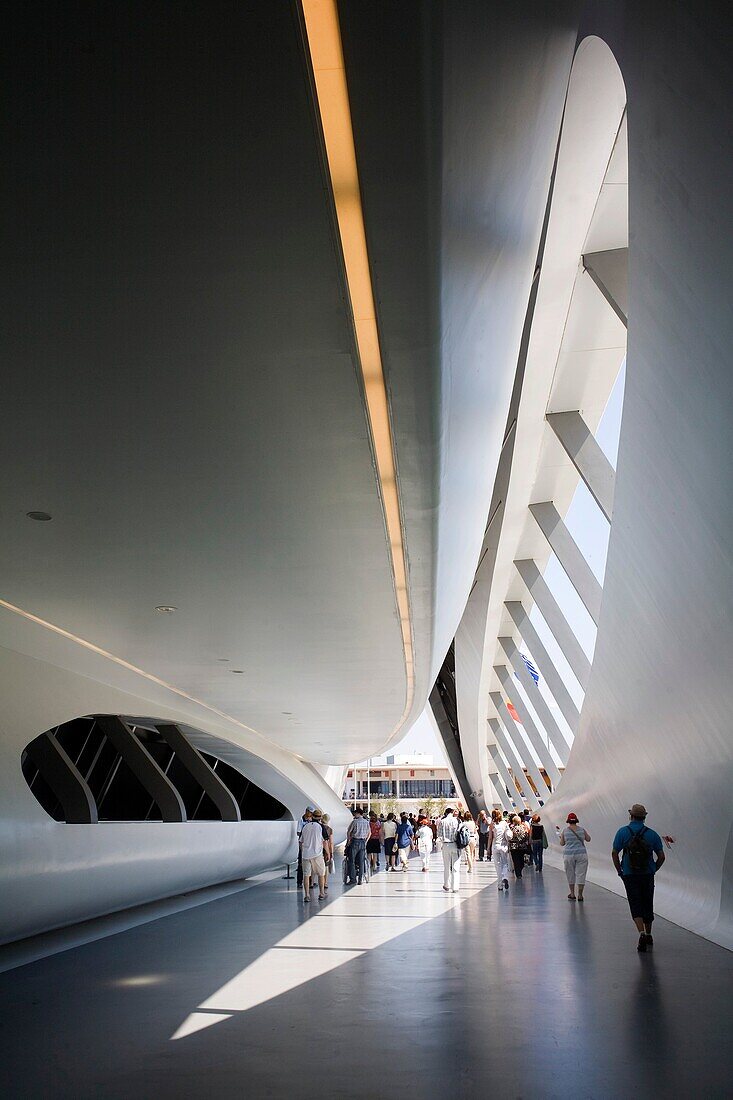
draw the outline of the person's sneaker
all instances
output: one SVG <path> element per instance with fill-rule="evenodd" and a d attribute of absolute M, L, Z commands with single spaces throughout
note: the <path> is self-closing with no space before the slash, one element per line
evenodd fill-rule
<path fill-rule="evenodd" d="M 644 954 L 647 950 L 647 938 L 645 934 L 641 932 L 637 946 L 637 951 Z"/>
<path fill-rule="evenodd" d="M 645 933 L 645 937 L 647 949 L 652 949 L 654 945 L 653 935 Z"/>
<path fill-rule="evenodd" d="M 509 887 L 509 883 L 507 879 L 503 879 L 503 885 L 504 889 L 508 891 Z"/>

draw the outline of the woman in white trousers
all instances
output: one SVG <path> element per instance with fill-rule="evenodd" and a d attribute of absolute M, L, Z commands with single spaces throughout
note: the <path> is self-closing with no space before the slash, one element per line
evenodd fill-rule
<path fill-rule="evenodd" d="M 569 887 L 568 899 L 576 902 L 576 886 L 577 888 L 577 901 L 583 902 L 584 887 L 588 866 L 588 858 L 585 845 L 592 839 L 586 830 L 580 826 L 578 816 L 574 813 L 568 813 L 566 826 L 561 832 L 558 827 L 560 845 L 563 847 L 563 860 Z"/>
<path fill-rule="evenodd" d="M 508 824 L 503 818 L 502 812 L 495 808 L 491 814 L 491 824 L 489 832 L 489 845 L 497 875 L 498 891 L 509 890 L 509 842 L 511 835 L 511 830 Z"/>
<path fill-rule="evenodd" d="M 433 844 L 433 834 L 430 826 L 426 819 L 423 819 L 417 831 L 418 852 L 422 862 L 422 869 L 423 873 L 427 873 L 429 869 L 429 863 L 432 852 Z"/>

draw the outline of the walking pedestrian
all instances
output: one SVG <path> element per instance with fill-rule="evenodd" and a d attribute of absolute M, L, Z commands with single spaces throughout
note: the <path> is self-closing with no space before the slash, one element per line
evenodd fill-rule
<path fill-rule="evenodd" d="M 328 893 L 328 884 L 329 874 L 333 873 L 334 866 L 333 863 L 334 856 L 333 829 L 329 824 L 330 818 L 328 814 L 323 814 L 321 818 L 322 830 L 324 833 L 324 859 L 325 865 L 324 888 L 324 892 Z"/>
<path fill-rule="evenodd" d="M 465 849 L 467 868 L 467 873 L 472 873 L 477 851 L 478 833 L 477 827 L 470 812 L 466 811 L 463 815 L 463 821 L 468 831 L 468 843 Z"/>
<path fill-rule="evenodd" d="M 643 953 L 652 948 L 654 943 L 652 932 L 655 876 L 665 861 L 666 857 L 661 836 L 645 824 L 647 809 L 641 804 L 634 804 L 629 811 L 629 823 L 618 830 L 613 842 L 612 859 L 617 872 L 622 879 L 626 892 L 632 918 L 639 933 L 637 950 Z"/>
<path fill-rule="evenodd" d="M 525 857 L 529 855 L 530 849 L 529 839 L 530 835 L 530 830 L 519 815 L 515 814 L 511 821 L 511 835 L 509 839 L 509 846 L 516 879 L 521 879 L 525 864 Z"/>
<path fill-rule="evenodd" d="M 541 822 L 541 814 L 535 813 L 531 819 L 530 835 L 531 843 L 532 860 L 537 872 L 542 874 L 543 868 L 543 854 L 548 845 L 548 841 L 544 827 Z"/>
<path fill-rule="evenodd" d="M 382 825 L 381 836 L 384 845 L 385 865 L 386 872 L 392 872 L 396 870 L 396 855 L 395 848 L 397 829 L 395 814 L 390 812 Z"/>
<path fill-rule="evenodd" d="M 444 876 L 443 891 L 457 893 L 460 886 L 460 851 L 456 844 L 456 835 L 459 825 L 459 821 L 452 808 L 448 807 L 444 812 L 442 819 L 438 822 L 438 838 L 442 852 L 444 868 Z"/>
<path fill-rule="evenodd" d="M 402 812 L 400 816 L 400 821 L 397 825 L 397 844 L 398 856 L 402 871 L 407 873 L 408 865 L 409 853 L 413 845 L 414 830 L 406 812 Z"/>
<path fill-rule="evenodd" d="M 300 838 L 300 846 L 302 858 L 304 902 L 310 902 L 310 889 L 312 877 L 317 877 L 319 885 L 319 901 L 325 897 L 325 867 L 323 851 L 324 846 L 323 833 L 320 820 L 320 811 L 317 820 L 313 817 L 304 823 Z"/>
<path fill-rule="evenodd" d="M 423 817 L 418 823 L 417 840 L 418 852 L 422 861 L 422 869 L 423 873 L 427 873 L 429 869 L 429 862 L 433 847 L 433 833 L 427 818 Z"/>
<path fill-rule="evenodd" d="M 576 901 L 576 885 L 577 887 L 577 900 L 582 903 L 585 882 L 588 865 L 588 858 L 585 846 L 592 839 L 584 828 L 580 827 L 577 815 L 572 812 L 567 815 L 566 826 L 561 832 L 558 828 L 560 845 L 564 848 L 563 858 L 565 870 L 569 886 L 568 900 Z"/>
<path fill-rule="evenodd" d="M 490 823 L 488 815 L 485 810 L 481 810 L 478 815 L 477 823 L 478 829 L 478 861 L 484 861 L 487 857 L 487 853 L 489 849 L 489 841 Z"/>
<path fill-rule="evenodd" d="M 370 830 L 370 834 L 366 846 L 366 851 L 369 858 L 371 872 L 375 873 L 378 868 L 379 862 L 379 856 L 381 848 L 381 824 L 375 811 L 370 811 L 368 821 Z"/>
<path fill-rule="evenodd" d="M 490 830 L 490 849 L 497 875 L 498 891 L 509 890 L 509 839 L 511 831 L 500 810 L 494 808 L 491 815 L 492 819 Z"/>
<path fill-rule="evenodd" d="M 356 806 L 353 818 L 347 830 L 348 870 L 349 883 L 361 885 L 366 859 L 366 842 L 370 835 L 370 829 L 368 821 L 364 819 L 361 808 Z"/>
<path fill-rule="evenodd" d="M 306 807 L 298 824 L 297 835 L 299 841 L 301 836 L 304 825 L 312 820 L 312 813 L 313 807 Z M 303 887 L 302 849 L 299 843 L 296 877 L 296 882 L 298 889 Z"/>

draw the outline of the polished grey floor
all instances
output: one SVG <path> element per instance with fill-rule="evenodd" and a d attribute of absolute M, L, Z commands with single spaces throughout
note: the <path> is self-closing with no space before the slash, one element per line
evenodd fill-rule
<path fill-rule="evenodd" d="M 334 883 L 328 902 L 304 905 L 294 886 L 277 878 L 257 887 L 16 969 L 0 975 L 0 1096 L 10 1098 L 59 1100 L 222 1097 L 389 1098 L 478 1097 L 615 1100 L 630 1097 L 714 1100 L 731 1095 L 730 999 L 733 955 L 665 921 L 657 921 L 655 953 L 641 956 L 624 901 L 591 885 L 584 906 L 567 902 L 564 878 L 558 871 L 530 872 L 505 895 L 498 895 L 489 864 L 463 877 L 460 895 L 445 895 L 436 856 L 432 872 L 423 876 L 413 860 L 408 874 L 377 875 L 369 885 L 344 892 Z"/>

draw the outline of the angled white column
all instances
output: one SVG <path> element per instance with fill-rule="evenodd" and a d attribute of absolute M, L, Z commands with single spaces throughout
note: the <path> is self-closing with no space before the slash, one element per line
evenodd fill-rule
<path fill-rule="evenodd" d="M 591 664 L 581 645 L 564 616 L 533 560 L 527 559 L 513 562 L 523 581 L 556 640 L 564 656 L 584 691 L 586 690 L 590 674 Z"/>
<path fill-rule="evenodd" d="M 580 414 L 576 411 L 547 414 L 546 418 L 564 449 L 609 523 L 612 518 L 615 483 L 615 471 Z"/>
<path fill-rule="evenodd" d="M 492 793 L 496 796 L 491 801 L 499 801 L 504 809 L 511 810 L 511 805 L 505 789 L 505 782 L 502 776 L 496 771 L 488 773 L 488 780 L 491 787 L 491 791 L 484 790 L 484 801 L 488 807 L 490 805 L 488 795 Z M 496 746 L 487 745 L 487 749 L 490 757 L 490 764 L 496 765 L 493 756 Z"/>
<path fill-rule="evenodd" d="M 546 782 L 529 752 L 524 752 L 525 746 L 522 734 L 508 711 L 503 697 L 500 692 L 491 692 L 490 697 L 496 709 L 505 728 L 511 737 L 518 751 L 525 756 L 524 765 L 535 784 L 537 790 L 545 799 L 545 792 L 549 797 L 550 792 Z M 511 751 L 508 741 L 497 734 L 497 740 L 513 768 L 517 763 L 519 767 L 519 774 L 523 773 L 522 761 L 518 761 L 515 753 Z"/>
<path fill-rule="evenodd" d="M 527 694 L 534 709 L 547 735 L 563 765 L 567 763 L 570 750 L 570 745 L 566 740 L 537 684 L 531 675 L 521 655 L 510 637 L 500 637 L 498 640 L 511 664 L 514 673 Z"/>
<path fill-rule="evenodd" d="M 521 602 L 509 601 L 505 606 L 530 651 L 539 671 L 544 677 L 548 687 L 559 707 L 573 734 L 576 734 L 579 721 L 579 712 L 559 673 L 541 641 L 532 623 Z"/>
<path fill-rule="evenodd" d="M 595 624 L 599 622 L 602 593 L 601 586 L 561 518 L 553 503 L 549 501 L 530 505 L 530 511 L 535 519 L 556 556 Z"/>
<path fill-rule="evenodd" d="M 608 303 L 625 326 L 627 326 L 628 304 L 628 248 L 621 248 L 583 255 L 583 266 Z"/>
<path fill-rule="evenodd" d="M 538 799 L 534 792 L 531 784 L 525 773 L 521 762 L 513 751 L 502 727 L 500 722 L 494 718 L 489 718 L 488 723 L 493 733 L 497 746 L 501 749 L 524 792 L 523 797 L 528 806 L 536 811 L 541 809 Z M 511 781 L 507 784 L 511 792 L 515 788 L 515 784 Z M 547 789 L 543 779 L 539 790 Z M 498 700 L 504 701 L 499 693 L 495 693 Z M 512 718 L 506 713 L 510 723 Z M 500 711 L 503 720 L 505 715 Z M 494 702 L 499 710 L 498 703 Z"/>
<path fill-rule="evenodd" d="M 544 741 L 527 708 L 521 695 L 514 687 L 511 674 L 506 666 L 499 665 L 494 668 L 506 695 L 512 698 L 516 710 L 520 718 L 525 733 L 547 774 L 555 787 L 560 782 L 560 773 L 553 761 L 548 746 Z"/>
<path fill-rule="evenodd" d="M 497 744 L 488 746 L 490 755 L 493 760 L 499 774 L 498 776 L 514 795 L 515 803 L 521 800 L 524 804 L 528 806 L 523 795 L 516 790 L 516 786 L 506 765 L 502 759 Z M 513 808 L 511 804 L 504 807 L 511 812 Z M 530 785 L 525 782 L 525 786 Z"/>

